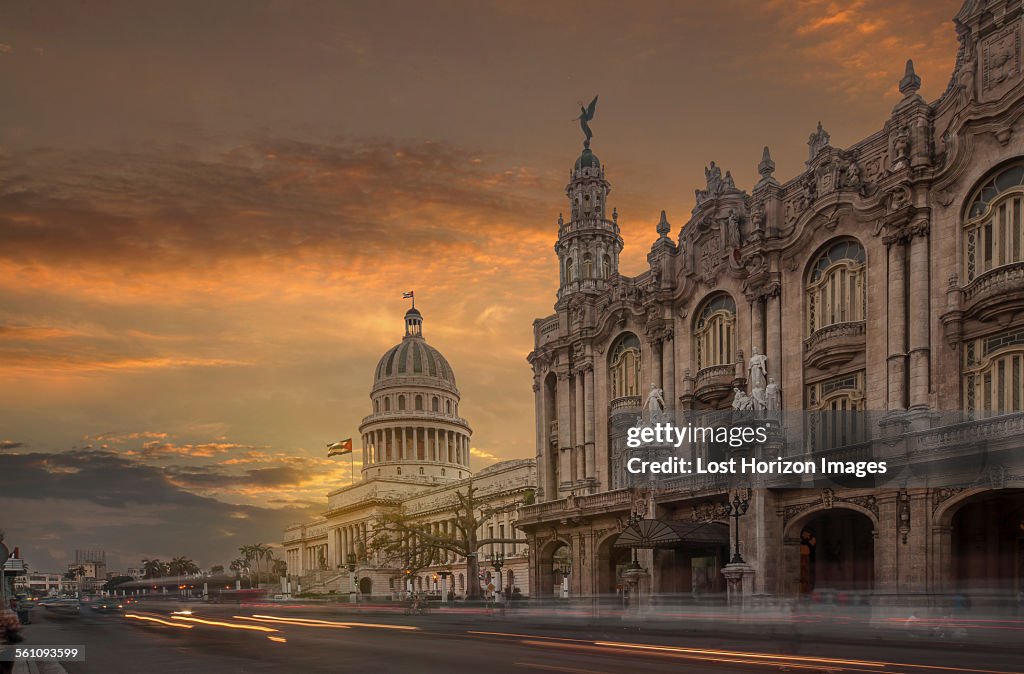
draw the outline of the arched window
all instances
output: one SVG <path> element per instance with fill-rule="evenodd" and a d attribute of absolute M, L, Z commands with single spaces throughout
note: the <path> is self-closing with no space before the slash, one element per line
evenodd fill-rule
<path fill-rule="evenodd" d="M 451 401 L 446 399 L 445 404 L 446 410 L 446 414 L 451 414 Z"/>
<path fill-rule="evenodd" d="M 1022 212 L 1024 205 L 1024 161 L 1019 161 L 1002 169 L 986 181 L 973 193 L 965 212 L 964 235 L 964 275 L 967 283 L 990 270 L 1003 265 L 1024 261 L 1024 227 L 1022 223 Z"/>
<path fill-rule="evenodd" d="M 389 398 L 385 398 L 384 401 L 384 407 L 385 411 L 391 411 L 391 399 Z"/>
<path fill-rule="evenodd" d="M 733 300 L 728 294 L 718 294 L 705 301 L 697 314 L 694 330 L 694 342 L 696 366 L 698 371 L 710 367 L 735 363 L 735 352 L 736 308 Z"/>
<path fill-rule="evenodd" d="M 587 279 L 594 277 L 593 271 L 593 259 L 592 254 L 588 253 L 583 256 L 583 263 L 582 278 Z"/>
<path fill-rule="evenodd" d="M 398 400 L 398 410 L 402 411 L 406 409 L 406 403 L 405 396 L 403 395 L 399 395 Z"/>
<path fill-rule="evenodd" d="M 415 410 L 419 411 L 423 411 L 423 400 L 422 395 L 417 394 L 415 397 Z"/>
<path fill-rule="evenodd" d="M 379 400 L 375 400 L 374 403 L 374 413 L 379 413 Z"/>
<path fill-rule="evenodd" d="M 843 239 L 833 243 L 815 259 L 809 270 L 805 291 L 807 308 L 806 327 L 808 336 L 819 330 L 835 324 L 864 321 L 866 300 L 866 261 L 864 248 L 854 239 Z"/>
<path fill-rule="evenodd" d="M 397 475 L 401 475 L 402 473 L 402 469 L 399 465 L 399 467 L 397 467 Z"/>
<path fill-rule="evenodd" d="M 606 279 L 610 278 L 611 274 L 611 257 L 608 255 L 604 255 L 602 259 L 602 278 Z"/>
<path fill-rule="evenodd" d="M 808 428 L 807 438 L 812 451 L 819 451 L 862 442 L 866 437 L 866 425 L 864 388 L 864 371 L 860 370 L 810 384 L 806 388 L 808 414 L 807 418 Z"/>
<path fill-rule="evenodd" d="M 1018 328 L 966 341 L 963 346 L 964 352 L 963 398 L 965 411 L 974 418 L 1012 411 L 1020 411 L 1024 402 L 1024 329 Z"/>
<path fill-rule="evenodd" d="M 565 265 L 565 280 L 566 284 L 574 283 L 575 279 L 575 275 L 574 270 L 573 259 L 570 257 L 566 258 Z"/>
<path fill-rule="evenodd" d="M 433 396 L 432 401 L 432 406 L 431 408 L 433 412 L 438 412 L 439 410 L 439 400 L 437 396 Z"/>
<path fill-rule="evenodd" d="M 627 333 L 618 338 L 610 352 L 609 359 L 610 387 L 613 399 L 629 396 L 640 396 L 641 351 L 639 339 L 633 333 Z"/>

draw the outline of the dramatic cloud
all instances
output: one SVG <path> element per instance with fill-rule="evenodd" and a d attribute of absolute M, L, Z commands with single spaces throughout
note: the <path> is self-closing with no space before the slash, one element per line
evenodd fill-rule
<path fill-rule="evenodd" d="M 944 90 L 957 48 L 950 20 L 960 1 L 647 2 L 643 6 L 594 0 L 550 4 L 270 3 L 245 5 L 187 0 L 142 13 L 132 0 L 110 0 L 102 13 L 80 2 L 0 5 L 0 78 L 7 94 L 0 132 L 0 385 L 1 513 L 15 513 L 25 545 L 57 564 L 75 545 L 102 546 L 133 562 L 142 555 L 190 554 L 222 563 L 236 539 L 277 540 L 284 521 L 320 511 L 325 493 L 351 481 L 360 456 L 327 459 L 326 444 L 358 433 L 378 357 L 402 337 L 403 290 L 415 289 L 427 339 L 453 364 L 463 399 L 459 409 L 473 427 L 473 466 L 534 455 L 532 381 L 525 357 L 532 345 L 532 320 L 551 312 L 559 273 L 552 249 L 569 169 L 581 148 L 574 101 L 601 93 L 593 146 L 607 168 L 624 240 L 623 273 L 641 272 L 663 207 L 676 229 L 685 222 L 706 163 L 713 158 L 749 189 L 763 145 L 771 145 L 781 180 L 803 169 L 807 136 L 821 118 L 836 145 L 847 145 L 881 128 L 895 101 L 906 58 L 914 58 L 928 99 Z"/>

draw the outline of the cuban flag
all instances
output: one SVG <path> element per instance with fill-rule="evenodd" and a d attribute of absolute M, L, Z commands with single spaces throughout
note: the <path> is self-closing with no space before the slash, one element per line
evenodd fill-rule
<path fill-rule="evenodd" d="M 328 445 L 328 457 L 348 454 L 353 452 L 352 437 L 344 440 L 332 443 Z"/>

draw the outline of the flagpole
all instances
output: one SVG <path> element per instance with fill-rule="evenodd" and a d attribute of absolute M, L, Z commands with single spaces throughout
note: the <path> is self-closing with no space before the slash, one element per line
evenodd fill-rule
<path fill-rule="evenodd" d="M 350 484 L 354 484 L 354 448 L 350 455 L 351 466 L 350 473 L 350 480 L 351 478 Z"/>

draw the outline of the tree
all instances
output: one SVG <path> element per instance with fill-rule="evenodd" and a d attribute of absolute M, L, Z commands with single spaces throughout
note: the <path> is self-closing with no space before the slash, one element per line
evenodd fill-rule
<path fill-rule="evenodd" d="M 478 490 L 471 482 L 465 491 L 455 491 L 451 505 L 455 514 L 454 531 L 437 533 L 432 531 L 431 522 L 424 521 L 401 510 L 385 513 L 377 518 L 368 542 L 368 548 L 379 555 L 388 564 L 401 564 L 405 576 L 409 576 L 425 568 L 439 563 L 442 557 L 441 553 L 447 551 L 466 559 L 467 573 L 466 599 L 479 599 L 482 595 L 479 580 L 480 569 L 478 556 L 481 549 L 488 545 L 498 543 L 528 543 L 524 538 L 479 538 L 478 535 L 485 523 L 496 511 L 477 496 Z"/>
<path fill-rule="evenodd" d="M 144 578 L 149 579 L 167 576 L 168 574 L 168 565 L 158 559 L 142 559 Z"/>
<path fill-rule="evenodd" d="M 119 575 L 121 576 L 116 576 L 108 580 L 105 584 L 103 588 L 105 591 L 110 592 L 114 591 L 119 585 L 136 580 L 130 576 Z"/>
<path fill-rule="evenodd" d="M 183 556 L 179 556 L 171 560 L 167 565 L 167 570 L 170 576 L 177 576 L 192 575 L 199 572 L 199 567 L 189 558 Z"/>
<path fill-rule="evenodd" d="M 64 578 L 71 580 L 80 580 L 85 574 L 85 568 L 81 565 L 76 565 L 78 566 L 69 567 L 68 571 L 64 574 Z"/>
<path fill-rule="evenodd" d="M 223 565 L 213 565 L 210 569 L 210 574 L 221 574 L 224 572 L 225 568 Z"/>
<path fill-rule="evenodd" d="M 271 568 L 273 576 L 280 578 L 287 576 L 287 564 L 285 560 L 281 559 L 275 559 L 272 564 Z"/>
<path fill-rule="evenodd" d="M 273 550 L 268 546 L 261 543 L 245 545 L 238 548 L 246 563 L 254 563 L 257 583 L 257 588 L 259 583 L 263 560 L 273 560 Z"/>

